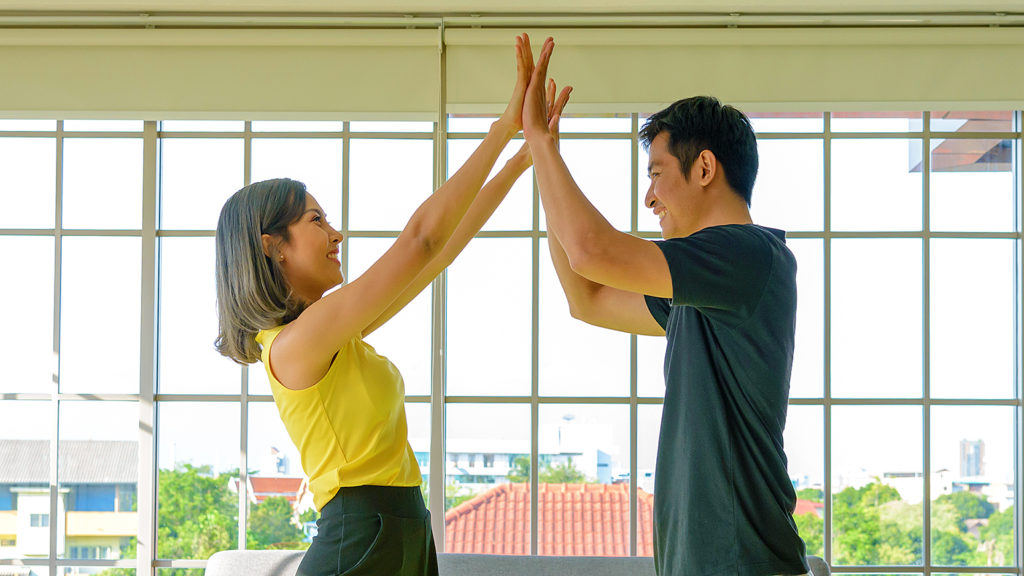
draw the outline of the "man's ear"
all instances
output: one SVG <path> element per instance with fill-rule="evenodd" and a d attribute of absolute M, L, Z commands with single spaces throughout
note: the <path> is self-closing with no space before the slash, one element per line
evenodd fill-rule
<path fill-rule="evenodd" d="M 718 171 L 717 159 L 712 151 L 705 149 L 700 154 L 696 160 L 695 164 L 698 170 L 698 183 L 703 186 L 709 186 L 714 179 Z"/>

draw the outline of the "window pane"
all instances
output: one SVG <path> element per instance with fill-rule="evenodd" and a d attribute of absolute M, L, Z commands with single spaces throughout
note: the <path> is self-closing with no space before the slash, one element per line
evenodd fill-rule
<path fill-rule="evenodd" d="M 615 228 L 626 231 L 630 230 L 631 209 L 631 161 L 631 140 L 585 140 L 563 139 L 560 145 L 561 154 L 576 183 L 587 198 Z M 540 228 L 546 230 L 546 220 L 541 206 Z"/>
<path fill-rule="evenodd" d="M 343 131 L 343 122 L 339 121 L 255 121 L 251 123 L 253 132 L 339 132 Z"/>
<path fill-rule="evenodd" d="M 1015 340 L 1014 303 L 1020 296 L 1015 291 L 1014 241 L 997 239 L 933 239 L 931 243 L 930 330 L 931 394 L 936 397 L 1009 398 L 1014 396 L 1014 372 Z"/>
<path fill-rule="evenodd" d="M 499 117 L 495 116 L 477 116 L 469 115 L 465 116 L 457 115 L 450 115 L 448 118 L 448 133 L 487 133 L 493 123 Z"/>
<path fill-rule="evenodd" d="M 629 422 L 628 405 L 564 405 L 546 404 L 539 407 L 539 435 L 538 554 L 560 556 L 629 556 Z"/>
<path fill-rule="evenodd" d="M 64 237 L 62 241 L 62 256 L 60 358 L 60 390 L 67 393 L 139 393 L 140 316 L 141 300 L 140 239 L 120 237 Z"/>
<path fill-rule="evenodd" d="M 1010 407 L 971 407 L 933 406 L 931 414 L 931 509 L 932 561 L 936 565 L 1012 566 L 1014 562 L 1014 409 Z"/>
<path fill-rule="evenodd" d="M 3 550 L 5 558 L 49 557 L 49 528 L 38 525 L 44 516 L 48 522 L 50 510 L 50 439 L 53 428 L 53 411 L 49 402 L 35 401 L 0 401 L 0 462 L 5 476 L 0 482 L 0 537 L 9 541 Z"/>
<path fill-rule="evenodd" d="M 922 565 L 922 506 L 923 484 L 921 464 L 922 460 L 921 407 L 887 406 L 834 406 L 832 410 L 833 424 L 832 447 L 832 482 L 833 496 L 832 545 L 833 563 L 838 565 Z M 883 542 L 883 545 L 864 545 L 865 542 Z"/>
<path fill-rule="evenodd" d="M 238 121 L 196 120 L 166 120 L 160 122 L 160 130 L 170 132 L 240 132 L 244 130 L 244 121 Z"/>
<path fill-rule="evenodd" d="M 379 140 L 351 139 L 350 172 L 349 228 L 353 230 L 402 230 L 415 210 L 433 191 L 433 142 L 429 140 Z"/>
<path fill-rule="evenodd" d="M 560 119 L 559 130 L 561 134 L 576 133 L 631 133 L 632 127 L 632 121 L 630 116 L 620 117 L 594 117 L 564 116 Z"/>
<path fill-rule="evenodd" d="M 501 404 L 446 404 L 445 505 L 445 553 L 530 554 L 530 406 Z"/>
<path fill-rule="evenodd" d="M 638 533 L 637 538 L 637 556 L 653 556 L 653 509 L 654 477 L 660 433 L 660 427 L 663 409 L 661 404 L 655 405 L 639 405 L 637 409 L 637 489 L 638 493 L 637 502 L 638 507 L 637 514 Z"/>
<path fill-rule="evenodd" d="M 159 393 L 224 394 L 238 394 L 240 389 L 240 373 L 238 365 L 215 350 L 214 341 L 218 333 L 214 270 L 215 251 L 213 238 L 160 238 L 159 352 L 160 356 L 158 388 Z M 196 274 L 196 270 L 208 272 Z"/>
<path fill-rule="evenodd" d="M 158 404 L 160 429 L 158 437 L 157 557 L 165 559 L 191 558 L 206 559 L 217 551 L 237 548 L 238 523 L 239 415 L 238 403 L 194 403 L 162 402 Z"/>
<path fill-rule="evenodd" d="M 338 139 L 277 139 L 260 138 L 252 140 L 252 156 L 251 181 L 256 182 L 276 178 L 288 178 L 305 183 L 308 192 L 314 196 L 327 215 L 329 222 L 341 229 L 342 159 L 342 141 Z"/>
<path fill-rule="evenodd" d="M 541 396 L 629 396 L 629 359 L 630 347 L 628 334 L 588 325 L 570 316 L 566 299 L 549 257 L 543 255 L 540 264 L 539 359 L 539 386 Z M 548 254 L 547 240 L 542 240 L 539 252 L 544 255 Z"/>
<path fill-rule="evenodd" d="M 431 429 L 431 407 L 430 403 L 406 402 L 405 405 L 409 444 L 413 449 L 423 480 L 421 487 L 425 504 L 429 510 L 430 449 Z"/>
<path fill-rule="evenodd" d="M 796 508 L 793 514 L 800 536 L 805 542 L 807 554 L 823 557 L 824 543 L 824 434 L 823 409 L 818 406 L 794 406 L 789 406 L 784 433 L 784 448 L 788 461 L 788 473 L 796 491 L 797 499 Z"/>
<path fill-rule="evenodd" d="M 530 230 L 533 226 L 533 171 L 531 167 L 519 177 L 510 190 L 505 198 L 497 208 L 482 229 L 487 230 Z M 448 174 L 449 178 L 460 168 L 479 145 L 481 140 L 456 139 L 448 141 Z M 489 176 L 488 180 L 500 171 L 508 160 L 517 152 L 522 144 L 521 140 L 514 140 L 502 151 Z"/>
<path fill-rule="evenodd" d="M 54 228 L 54 220 L 56 189 L 55 181 L 56 153 L 55 138 L 0 138 L 0 172 L 4 179 L 4 185 L 0 187 L 0 228 Z"/>
<path fill-rule="evenodd" d="M 111 132 L 141 132 L 144 127 L 144 122 L 140 120 L 64 120 L 63 127 L 65 131 Z"/>
<path fill-rule="evenodd" d="M 1014 231 L 1014 176 L 1012 168 L 1013 140 L 982 140 L 946 139 L 933 141 L 930 181 L 930 227 L 934 230 L 993 231 Z"/>
<path fill-rule="evenodd" d="M 667 345 L 667 338 L 661 337 L 637 335 L 637 392 L 639 397 L 663 397 L 665 392 L 664 362 Z"/>
<path fill-rule="evenodd" d="M 931 111 L 930 122 L 931 130 L 938 132 L 1008 132 L 1013 130 L 1013 113 L 1009 111 L 961 111 Z"/>
<path fill-rule="evenodd" d="M 402 310 L 370 335 L 366 340 L 380 354 L 390 359 L 399 369 L 404 378 L 406 395 L 429 395 L 431 379 L 431 288 L 429 286 Z M 349 259 L 348 270 L 350 279 L 358 278 L 393 244 L 394 238 L 359 238 L 349 240 Z"/>
<path fill-rule="evenodd" d="M 832 394 L 839 397 L 920 397 L 922 388 L 922 332 L 921 241 L 917 239 L 875 239 L 845 240 L 832 240 L 831 323 Z"/>
<path fill-rule="evenodd" d="M 823 142 L 819 140 L 763 140 L 758 140 L 759 167 L 752 197 L 751 214 L 755 223 L 790 231 L 822 230 L 824 189 L 823 168 Z"/>
<path fill-rule="evenodd" d="M 406 132 L 429 133 L 433 132 L 433 122 L 427 121 L 354 121 L 349 123 L 351 132 Z"/>
<path fill-rule="evenodd" d="M 0 122 L 0 131 L 56 131 L 56 120 L 13 119 L 2 119 Z"/>
<path fill-rule="evenodd" d="M 18 329 L 0 331 L 0 349 L 2 353 L 3 375 L 0 379 L 0 392 L 24 392 L 47 393 L 51 391 L 57 369 L 53 343 L 53 275 L 54 241 L 52 237 L 40 237 L 0 236 L 0 253 L 5 255 L 5 268 L 18 271 L 18 282 L 0 282 L 0 301 L 18 304 L 5 307 L 5 321 Z"/>
<path fill-rule="evenodd" d="M 833 132 L 902 132 L 921 131 L 923 124 L 921 112 L 833 112 L 831 116 L 830 127 Z"/>
<path fill-rule="evenodd" d="M 304 549 L 308 547 L 311 531 L 315 532 L 316 511 L 298 453 L 281 420 L 276 406 L 272 403 L 249 403 L 247 467 L 249 471 L 247 491 L 247 549 Z M 306 522 L 314 523 L 307 527 Z"/>
<path fill-rule="evenodd" d="M 77 138 L 64 140 L 63 173 L 63 197 L 62 218 L 64 228 L 91 229 L 141 229 L 143 170 L 143 143 L 141 139 L 111 139 Z"/>
<path fill-rule="evenodd" d="M 60 461 L 58 465 L 60 504 L 66 515 L 58 529 L 63 545 L 58 542 L 58 556 L 64 558 L 84 558 L 110 560 L 136 557 L 136 536 L 138 532 L 137 502 L 139 405 L 134 402 L 60 402 Z"/>
<path fill-rule="evenodd" d="M 790 384 L 790 397 L 823 397 L 824 361 L 824 280 L 823 241 L 819 239 L 788 239 L 787 244 L 797 259 L 797 281 L 798 303 L 796 320 L 795 349 Z"/>
<path fill-rule="evenodd" d="M 645 197 L 650 188 L 651 183 L 648 173 L 649 153 L 643 146 L 638 144 L 638 197 L 637 201 L 638 207 L 638 231 L 643 232 L 655 232 L 661 235 L 660 221 L 654 214 L 650 207 L 645 205 Z"/>
<path fill-rule="evenodd" d="M 822 113 L 746 113 L 756 133 L 770 132 L 783 133 L 801 133 L 822 132 L 824 124 Z"/>
<path fill-rule="evenodd" d="M 831 174 L 832 203 L 831 208 L 831 221 L 833 230 L 859 230 L 876 231 L 921 230 L 922 183 L 919 165 L 921 154 L 921 140 L 879 139 L 849 140 L 834 139 L 832 143 Z"/>
<path fill-rule="evenodd" d="M 529 395 L 531 390 L 532 324 L 532 243 L 530 239 L 500 239 L 480 238 L 472 241 L 449 269 L 447 281 L 447 395 Z M 481 331 L 489 332 L 488 338 L 481 338 Z"/>
<path fill-rule="evenodd" d="M 239 139 L 162 139 L 160 149 L 161 175 L 160 192 L 160 228 L 165 229 L 194 229 L 215 230 L 220 210 L 224 203 L 232 194 L 243 186 L 244 158 L 243 141 Z"/>

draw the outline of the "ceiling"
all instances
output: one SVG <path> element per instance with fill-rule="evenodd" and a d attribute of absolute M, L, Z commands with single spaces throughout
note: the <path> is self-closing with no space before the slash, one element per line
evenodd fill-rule
<path fill-rule="evenodd" d="M 176 12 L 245 13 L 263 12 L 290 13 L 451 15 L 546 14 L 670 13 L 675 14 L 701 13 L 714 14 L 814 14 L 917 13 L 932 14 L 955 13 L 1024 13 L 1024 0 L 803 0 L 628 0 L 494 0 L 172 0 L 0 0 L 0 12 L 111 12 L 158 13 Z"/>

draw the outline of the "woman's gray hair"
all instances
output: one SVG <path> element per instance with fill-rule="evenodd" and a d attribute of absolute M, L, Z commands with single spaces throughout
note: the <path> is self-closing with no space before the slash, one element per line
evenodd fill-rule
<path fill-rule="evenodd" d="M 251 184 L 235 192 L 222 207 L 216 230 L 216 284 L 219 333 L 214 344 L 219 353 L 241 364 L 252 364 L 260 359 L 260 348 L 255 339 L 259 330 L 269 329 L 293 321 L 306 305 L 291 296 L 291 291 L 278 260 L 265 254 L 262 241 L 263 233 L 278 237 L 284 242 L 289 241 L 288 225 L 298 220 L 305 211 L 307 191 L 303 183 L 288 179 L 274 179 Z"/>

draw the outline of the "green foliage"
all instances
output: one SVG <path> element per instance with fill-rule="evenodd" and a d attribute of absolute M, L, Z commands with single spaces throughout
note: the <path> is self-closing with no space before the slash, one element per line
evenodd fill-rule
<path fill-rule="evenodd" d="M 995 510 L 995 506 L 979 495 L 965 491 L 949 494 L 944 494 L 936 499 L 936 503 L 949 504 L 956 510 L 959 521 L 958 528 L 962 531 L 966 531 L 965 519 L 983 519 L 988 518 Z"/>
<path fill-rule="evenodd" d="M 816 502 L 824 502 L 824 493 L 821 489 L 806 488 L 795 492 L 798 499 Z"/>
<path fill-rule="evenodd" d="M 232 475 L 228 474 L 214 475 L 210 466 L 195 467 L 184 463 L 173 470 L 159 470 L 158 509 L 158 557 L 163 558 L 190 558 L 205 559 L 217 551 L 236 548 L 238 535 L 238 497 L 227 488 Z M 173 570 L 166 576 L 183 576 L 187 572 Z"/>
<path fill-rule="evenodd" d="M 314 522 L 319 519 L 319 513 L 315 509 L 311 508 L 300 514 L 299 519 L 300 523 Z"/>
<path fill-rule="evenodd" d="M 982 553 L 985 557 L 985 565 L 1000 566 L 1014 565 L 1014 505 L 1005 510 L 993 513 L 988 519 L 988 524 L 980 529 L 980 535 L 982 542 Z"/>
<path fill-rule="evenodd" d="M 798 533 L 805 543 L 807 554 L 823 557 L 824 531 L 824 521 L 815 513 L 807 513 L 794 516 L 795 521 L 798 529 Z"/>
<path fill-rule="evenodd" d="M 539 483 L 596 483 L 588 479 L 585 474 L 576 468 L 572 458 L 568 458 L 566 462 L 552 466 L 550 464 L 540 471 L 539 478 Z"/>
<path fill-rule="evenodd" d="M 304 547 L 302 541 L 304 534 L 301 529 L 293 523 L 293 511 L 291 505 L 285 497 L 268 497 L 262 502 L 250 508 L 247 538 L 247 547 L 251 549 L 295 549 Z"/>
<path fill-rule="evenodd" d="M 445 487 L 445 509 L 448 510 L 453 508 L 468 500 L 472 499 L 476 494 L 471 491 L 466 487 L 455 484 L 447 484 Z"/>
<path fill-rule="evenodd" d="M 525 483 L 530 481 L 530 457 L 525 455 L 521 455 L 514 458 L 512 468 L 507 475 L 507 478 L 513 483 Z"/>

